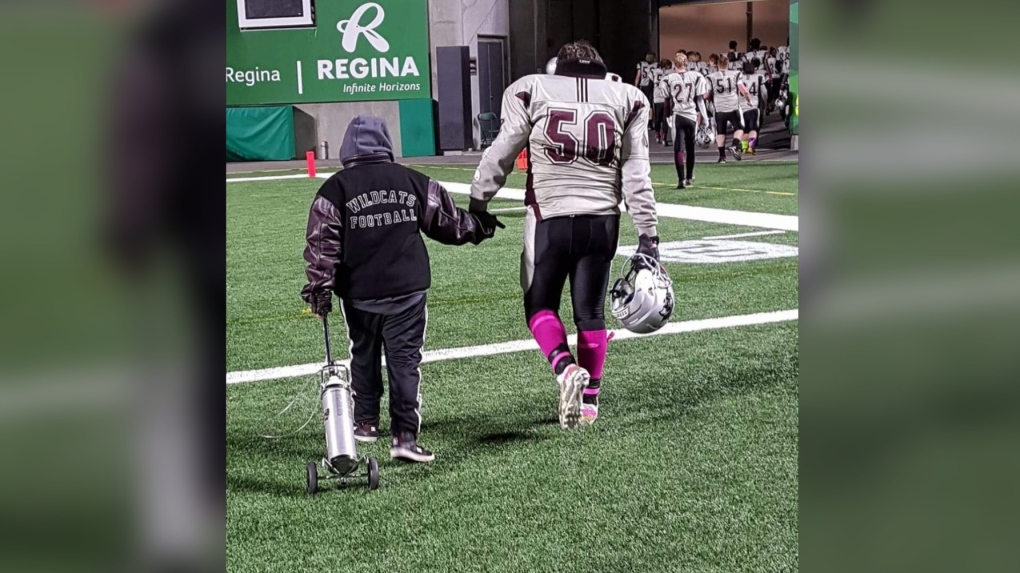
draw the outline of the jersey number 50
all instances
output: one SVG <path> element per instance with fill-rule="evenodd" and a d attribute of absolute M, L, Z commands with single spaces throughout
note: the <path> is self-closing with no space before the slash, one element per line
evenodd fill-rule
<path fill-rule="evenodd" d="M 615 158 L 616 138 L 615 120 L 608 112 L 595 110 L 584 119 L 584 131 L 580 141 L 569 127 L 577 125 L 577 111 L 568 109 L 554 109 L 549 111 L 545 134 L 549 142 L 545 149 L 545 154 L 551 162 L 558 164 L 569 164 L 575 162 L 579 156 L 579 146 L 581 150 L 580 155 L 593 165 L 606 166 L 611 165 Z"/>

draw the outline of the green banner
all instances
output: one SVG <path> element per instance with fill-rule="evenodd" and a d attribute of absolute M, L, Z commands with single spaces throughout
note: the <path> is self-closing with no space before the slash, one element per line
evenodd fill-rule
<path fill-rule="evenodd" d="M 226 156 L 228 162 L 238 161 L 289 160 L 295 158 L 295 144 L 293 110 L 291 106 L 268 107 L 226 108 Z"/>
<path fill-rule="evenodd" d="M 414 99 L 431 97 L 427 0 L 318 0 L 315 4 L 315 26 L 309 28 L 240 30 L 238 22 L 236 0 L 227 0 L 226 92 L 228 105 L 256 105 L 277 103 L 326 102 Z"/>

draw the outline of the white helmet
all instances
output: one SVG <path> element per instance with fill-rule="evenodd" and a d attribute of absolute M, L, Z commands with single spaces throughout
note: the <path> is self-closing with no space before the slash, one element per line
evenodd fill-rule
<path fill-rule="evenodd" d="M 551 75 L 555 75 L 557 65 L 558 57 L 552 57 L 547 63 L 545 68 L 546 74 Z"/>
<path fill-rule="evenodd" d="M 664 267 L 652 258 L 643 254 L 635 254 L 629 261 L 629 267 L 624 277 L 616 281 L 611 291 L 611 313 L 627 330 L 640 334 L 646 334 L 658 330 L 669 320 L 674 308 L 674 297 L 672 283 Z"/>
<path fill-rule="evenodd" d="M 699 146 L 703 147 L 707 147 L 711 145 L 713 139 L 713 135 L 707 125 L 703 124 L 697 128 L 696 141 Z"/>

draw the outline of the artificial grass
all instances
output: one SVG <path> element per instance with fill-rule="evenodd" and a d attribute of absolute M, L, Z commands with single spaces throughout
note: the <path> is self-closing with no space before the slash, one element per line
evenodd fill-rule
<path fill-rule="evenodd" d="M 227 563 L 229 571 L 286 572 L 337 570 L 353 572 L 544 571 L 575 572 L 648 571 L 790 571 L 797 570 L 797 325 L 780 324 L 611 343 L 599 422 L 581 431 L 565 432 L 557 426 L 553 377 L 538 352 L 522 353 L 423 365 L 423 444 L 437 452 L 437 461 L 424 467 L 390 462 L 385 438 L 359 452 L 381 458 L 382 487 L 371 493 L 356 483 L 341 491 L 332 486 L 312 498 L 304 494 L 304 463 L 322 456 L 321 426 L 315 424 L 293 437 L 271 442 L 257 437 L 254 428 L 305 381 L 283 380 L 228 388 L 228 448 Z"/>
<path fill-rule="evenodd" d="M 227 362 L 229 371 L 304 363 L 319 359 L 321 353 L 318 329 L 298 293 L 305 282 L 302 254 L 307 212 L 319 182 L 308 180 L 283 180 L 229 184 L 227 190 L 228 221 L 227 226 Z M 507 228 L 499 231 L 493 239 L 476 246 L 451 247 L 427 240 L 432 266 L 432 287 L 429 293 L 430 320 L 426 348 L 443 348 L 530 338 L 523 320 L 519 273 L 523 212 L 500 214 Z M 677 293 L 673 321 L 797 308 L 797 258 L 786 258 L 718 265 L 683 265 L 666 263 Z M 663 242 L 741 233 L 755 230 L 741 227 L 662 218 L 658 230 Z M 622 217 L 620 245 L 635 245 L 637 234 L 626 215 Z M 796 243 L 796 233 L 766 236 L 777 242 Z M 568 291 L 560 308 L 566 322 L 572 320 Z M 492 210 L 520 206 L 520 202 L 497 200 L 491 206 Z M 454 195 L 455 200 L 465 206 L 468 196 Z M 341 342 L 345 336 L 338 321 L 336 332 Z M 625 260 L 619 257 L 617 271 Z"/>
<path fill-rule="evenodd" d="M 330 486 L 314 498 L 304 494 L 304 464 L 323 456 L 321 417 L 292 437 L 266 441 L 257 433 L 287 433 L 317 407 L 314 380 L 308 378 L 268 381 L 227 387 L 227 567 L 235 572 L 435 572 L 797 571 L 798 366 L 796 322 L 611 342 L 604 379 L 601 417 L 594 427 L 567 433 L 556 424 L 556 389 L 546 361 L 535 351 L 423 364 L 423 444 L 437 452 L 437 461 L 427 466 L 399 465 L 387 459 L 388 414 L 383 411 L 384 439 L 360 451 L 381 458 L 382 488 L 370 493 L 358 484 L 341 492 Z M 320 181 L 299 179 L 228 184 L 227 343 L 229 371 L 312 362 L 322 358 L 321 330 L 297 295 L 304 280 L 302 254 L 306 213 Z M 448 247 L 427 240 L 433 272 L 426 350 L 529 338 L 523 320 L 518 272 L 523 213 L 500 214 L 507 228 L 480 246 Z M 797 258 L 711 265 L 667 264 L 678 297 L 673 321 L 797 308 Z M 705 190 L 698 200 L 711 207 L 795 213 L 796 197 L 747 192 Z M 757 229 L 661 218 L 663 242 L 750 232 Z M 761 189 L 796 189 L 796 165 L 728 165 L 716 167 L 723 176 L 766 174 L 788 173 Z M 264 424 L 301 390 L 310 409 Z M 749 241 L 796 244 L 797 233 L 757 236 Z M 622 217 L 621 244 L 635 244 L 635 232 L 626 215 Z M 341 321 L 335 320 L 334 348 L 347 348 Z M 698 169 L 698 183 L 712 178 L 713 165 Z M 521 206 L 517 201 L 495 201 L 492 210 Z M 571 331 L 569 298 L 560 310 Z M 449 170 L 430 175 L 451 182 Z"/>

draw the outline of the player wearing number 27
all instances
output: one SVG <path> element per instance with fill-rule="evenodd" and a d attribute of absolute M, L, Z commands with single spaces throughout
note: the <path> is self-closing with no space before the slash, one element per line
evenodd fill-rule
<path fill-rule="evenodd" d="M 584 40 L 568 44 L 559 51 L 554 75 L 529 75 L 515 82 L 504 92 L 500 134 L 483 155 L 471 187 L 471 210 L 482 211 L 504 184 L 520 151 L 527 147 L 529 160 L 525 198 L 526 210 L 521 273 L 525 316 L 528 326 L 552 368 L 560 388 L 559 420 L 564 429 L 594 422 L 598 414 L 598 401 L 608 344 L 604 305 L 612 262 L 618 246 L 621 199 L 625 203 L 639 235 L 639 252 L 658 259 L 658 246 L 656 205 L 650 178 L 648 130 L 649 101 L 637 87 L 605 80 L 607 69 L 597 51 Z M 568 346 L 566 330 L 558 314 L 562 291 L 569 278 L 574 321 L 578 331 L 576 359 Z"/>

